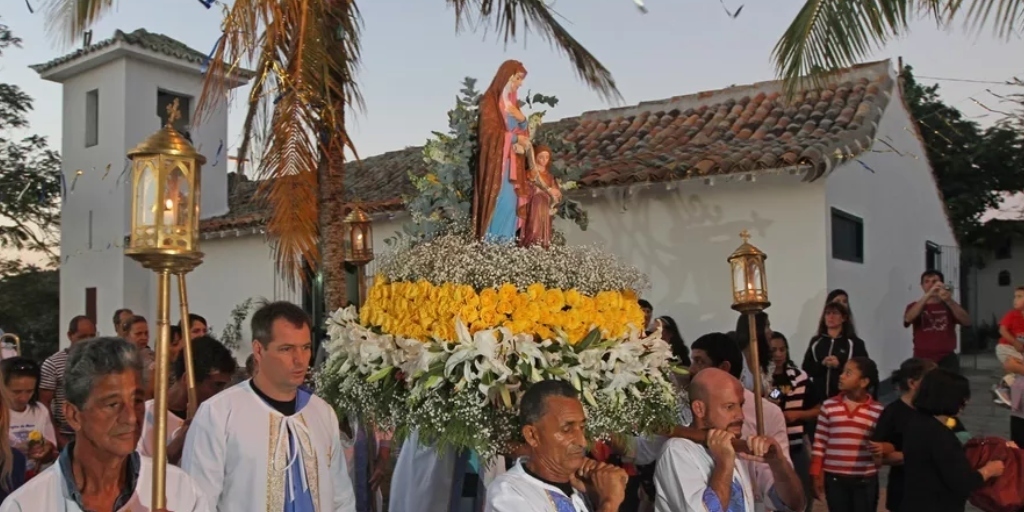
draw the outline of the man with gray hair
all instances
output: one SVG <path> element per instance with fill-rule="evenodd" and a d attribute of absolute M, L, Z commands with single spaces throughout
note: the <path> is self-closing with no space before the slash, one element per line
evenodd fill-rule
<path fill-rule="evenodd" d="M 576 389 L 564 380 L 546 380 L 531 385 L 520 401 L 520 415 L 521 431 L 529 450 L 529 456 L 520 460 L 506 473 L 497 477 L 488 488 L 485 512 L 524 512 L 556 509 L 560 512 L 617 512 L 624 499 L 628 475 L 620 468 L 586 458 L 587 441 L 585 437 L 586 417 Z"/>
<path fill-rule="evenodd" d="M 153 460 L 136 453 L 135 448 L 141 433 L 144 410 L 142 383 L 142 364 L 135 346 L 120 338 L 95 338 L 75 343 L 69 351 L 64 379 L 66 421 L 74 431 L 74 439 L 64 448 L 56 464 L 45 470 L 8 497 L 0 507 L 0 512 L 28 512 L 61 510 L 69 512 L 121 510 L 148 510 L 152 494 Z M 178 512 L 206 512 L 211 509 L 203 493 L 184 472 L 168 465 L 166 476 L 167 510 Z"/>

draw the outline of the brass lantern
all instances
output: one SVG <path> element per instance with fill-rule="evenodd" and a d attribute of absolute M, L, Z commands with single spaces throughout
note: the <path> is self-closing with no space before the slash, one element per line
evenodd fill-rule
<path fill-rule="evenodd" d="M 180 267 L 202 257 L 198 250 L 199 233 L 200 185 L 201 166 L 207 161 L 172 125 L 178 110 L 172 105 L 172 112 L 165 127 L 152 135 L 127 153 L 132 162 L 132 201 L 130 238 L 125 253 L 146 267 L 154 270 L 165 268 L 175 271 Z"/>
<path fill-rule="evenodd" d="M 372 222 L 370 218 L 363 210 L 357 206 L 344 218 L 344 258 L 346 262 L 359 266 L 369 263 L 374 257 L 372 237 Z"/>
<path fill-rule="evenodd" d="M 132 165 L 132 195 L 131 228 L 125 254 L 157 273 L 157 341 L 154 356 L 154 442 L 151 510 L 166 509 L 167 423 L 170 338 L 170 307 L 171 273 L 178 276 L 182 318 L 188 318 L 184 275 L 200 265 L 203 255 L 199 252 L 200 170 L 206 159 L 172 126 L 180 115 L 177 100 L 168 107 L 168 124 L 128 152 Z M 194 371 L 190 344 L 186 330 L 184 346 L 190 412 L 195 410 Z"/>
<path fill-rule="evenodd" d="M 743 240 L 742 245 L 734 251 L 728 260 L 731 266 L 733 303 L 732 308 L 742 312 L 760 311 L 770 306 L 767 293 L 765 265 L 766 254 L 749 243 L 750 233 L 745 229 L 740 235 Z"/>

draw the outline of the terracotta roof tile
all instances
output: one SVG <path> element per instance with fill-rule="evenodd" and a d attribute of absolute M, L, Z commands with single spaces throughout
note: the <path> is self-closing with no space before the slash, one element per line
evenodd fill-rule
<path fill-rule="evenodd" d="M 805 181 L 819 178 L 843 161 L 870 147 L 878 124 L 895 88 L 889 60 L 856 66 L 840 74 L 822 90 L 799 91 L 789 103 L 781 96 L 781 82 L 775 81 L 704 92 L 603 111 L 587 112 L 579 116 L 548 123 L 543 127 L 576 146 L 572 153 L 555 156 L 590 169 L 580 181 L 580 188 L 667 181 L 733 173 L 744 173 L 794 166 L 806 167 Z M 346 199 L 377 211 L 401 210 L 401 197 L 413 193 L 408 172 L 424 172 L 421 147 L 411 147 L 350 163 L 346 175 Z M 230 193 L 231 214 L 203 222 L 203 231 L 247 227 L 263 221 L 260 206 L 251 199 L 256 187 L 252 182 L 240 182 Z"/>

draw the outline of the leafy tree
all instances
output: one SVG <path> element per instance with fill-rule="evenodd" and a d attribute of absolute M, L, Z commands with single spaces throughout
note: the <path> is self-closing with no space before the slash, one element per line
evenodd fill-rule
<path fill-rule="evenodd" d="M 46 270 L 30 267 L 18 275 L 8 276 L 0 279 L 0 327 L 6 332 L 20 336 L 23 355 L 40 362 L 57 351 L 59 341 L 63 334 L 64 329 L 59 324 L 59 272 L 55 270 Z"/>
<path fill-rule="evenodd" d="M 998 205 L 1000 191 L 1024 190 L 1024 176 L 1020 171 L 1024 162 L 1024 139 L 1021 132 L 1004 125 L 982 129 L 977 123 L 966 118 L 958 109 L 943 102 L 938 93 L 939 85 L 925 86 L 915 81 L 911 66 L 906 66 L 902 76 L 907 103 L 917 124 L 931 164 L 947 207 L 956 235 L 962 246 L 986 244 L 995 240 L 997 233 L 981 225 L 980 218 L 985 211 Z"/>
<path fill-rule="evenodd" d="M 50 266 L 57 260 L 56 246 L 59 227 L 59 212 L 58 201 L 61 195 L 61 180 L 60 161 L 58 153 L 48 148 L 46 138 L 39 135 L 17 136 L 29 126 L 26 115 L 33 107 L 32 98 L 14 85 L 0 82 L 0 249 L 32 252 L 44 256 Z M 0 257 L 0 276 L 14 275 L 28 269 L 18 258 Z M 20 39 L 16 38 L 5 24 L 0 23 L 0 57 L 5 49 L 20 46 Z"/>

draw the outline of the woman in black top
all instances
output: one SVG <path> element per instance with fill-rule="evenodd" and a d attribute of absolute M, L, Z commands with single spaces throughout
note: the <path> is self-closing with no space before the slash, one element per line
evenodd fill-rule
<path fill-rule="evenodd" d="M 812 380 L 811 394 L 821 401 L 831 398 L 839 393 L 838 385 L 839 377 L 847 361 L 855 357 L 868 357 L 865 344 L 861 339 L 852 334 L 853 329 L 848 310 L 842 303 L 833 302 L 826 305 L 824 309 L 824 329 L 810 342 L 803 361 L 802 368 Z"/>
<path fill-rule="evenodd" d="M 916 413 L 908 422 L 908 431 L 914 434 L 904 438 L 903 450 L 904 468 L 904 493 L 899 512 L 964 512 L 969 495 L 983 485 L 986 480 L 1000 476 L 1004 468 L 1002 461 L 991 461 L 977 471 L 972 467 L 957 436 L 952 430 L 956 422 L 955 418 L 963 409 L 970 397 L 969 381 L 962 376 L 943 369 L 936 369 L 927 373 L 923 379 L 913 403 Z"/>
<path fill-rule="evenodd" d="M 932 361 L 918 358 L 912 358 L 903 362 L 898 370 L 893 372 L 892 379 L 901 392 L 901 397 L 884 408 L 879 418 L 872 437 L 871 450 L 876 457 L 881 456 L 884 464 L 891 466 L 887 484 L 886 509 L 892 512 L 899 512 L 904 490 L 903 446 L 905 434 L 908 428 L 908 423 L 918 414 L 911 405 L 916 395 L 921 381 L 926 373 L 936 368 L 936 364 Z"/>

